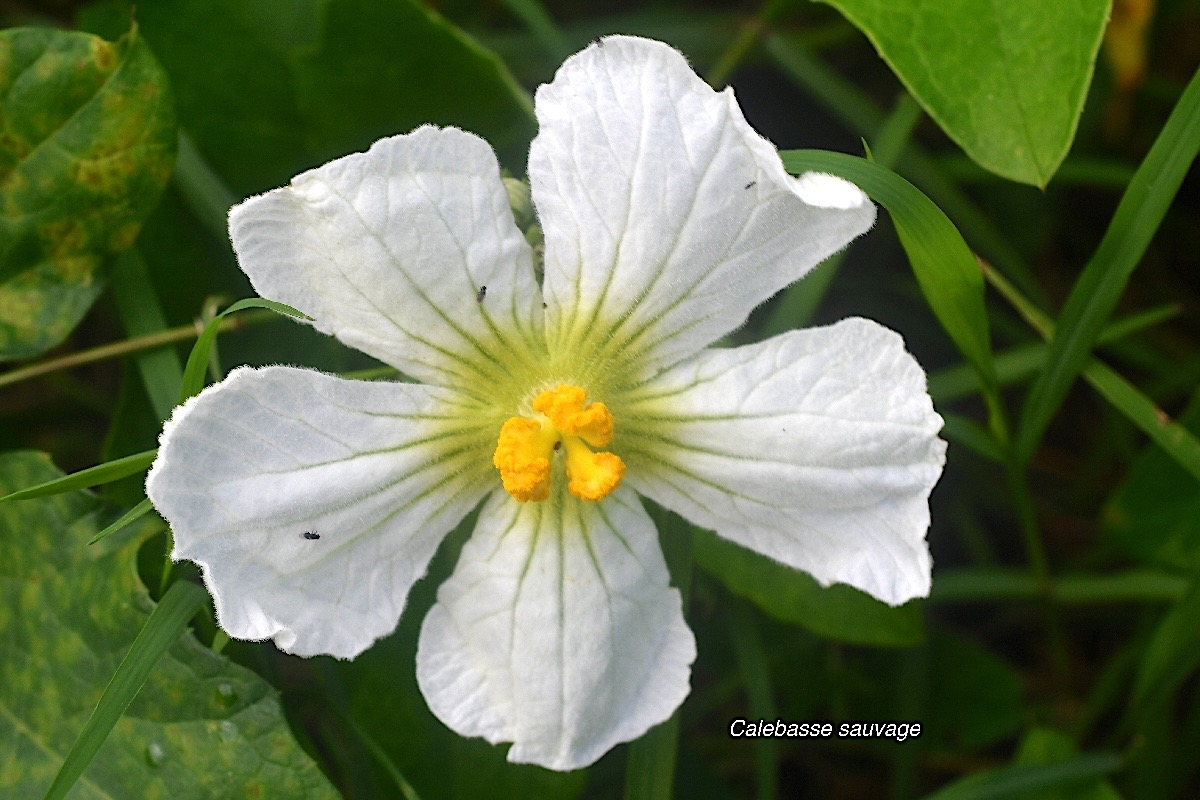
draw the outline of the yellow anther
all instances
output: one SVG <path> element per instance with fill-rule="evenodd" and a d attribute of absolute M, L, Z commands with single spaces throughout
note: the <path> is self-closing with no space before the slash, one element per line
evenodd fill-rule
<path fill-rule="evenodd" d="M 593 452 L 588 446 L 603 447 L 613 439 L 613 416 L 604 404 L 596 402 L 585 405 L 587 391 L 577 386 L 564 384 L 538 394 L 531 402 L 541 420 L 512 416 L 502 427 L 492 462 L 500 472 L 505 490 L 521 502 L 546 500 L 549 495 L 551 466 L 554 454 L 561 446 L 566 452 L 566 469 L 569 493 L 581 499 L 600 500 L 615 489 L 624 474 L 625 466 L 619 457 L 609 452 Z"/>
<path fill-rule="evenodd" d="M 554 389 L 541 392 L 532 402 L 534 410 L 544 414 L 562 434 L 578 436 L 594 447 L 604 447 L 611 441 L 613 433 L 613 417 L 605 405 L 597 402 L 584 406 L 587 391 L 577 386 L 562 383 Z"/>
<path fill-rule="evenodd" d="M 493 459 L 494 464 L 500 472 L 505 490 L 520 501 L 545 500 L 549 496 L 550 476 L 550 461 L 556 437 L 547 437 L 541 423 L 521 417 L 513 417 L 506 421 L 502 427 Z"/>
<path fill-rule="evenodd" d="M 594 453 L 577 439 L 566 440 L 567 460 L 568 491 L 575 497 L 586 500 L 600 500 L 614 490 L 620 481 L 625 471 L 625 465 L 619 457 L 610 452 Z"/>

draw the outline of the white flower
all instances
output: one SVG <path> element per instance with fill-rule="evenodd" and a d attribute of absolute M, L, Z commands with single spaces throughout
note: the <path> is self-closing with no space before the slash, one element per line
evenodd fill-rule
<path fill-rule="evenodd" d="M 857 188 L 829 175 L 787 176 L 774 148 L 747 125 L 730 91 L 713 93 L 666 44 L 612 36 L 569 59 L 535 98 L 540 131 L 531 148 L 528 177 L 545 241 L 544 281 L 539 287 L 529 244 L 514 223 L 494 154 L 483 140 L 461 130 L 424 127 L 298 176 L 288 186 L 244 202 L 229 215 L 234 248 L 258 293 L 306 312 L 316 326 L 422 383 L 357 382 L 290 367 L 242 368 L 178 409 L 165 428 L 147 492 L 175 531 L 175 557 L 200 564 L 224 630 L 240 639 L 272 639 L 286 652 L 353 657 L 395 628 L 409 592 L 449 530 L 483 500 L 478 524 L 422 626 L 416 668 L 421 689 L 435 715 L 463 735 L 513 743 L 507 758 L 562 770 L 582 767 L 669 717 L 686 696 L 696 648 L 639 492 L 705 528 L 830 583 L 844 581 L 894 605 L 929 592 L 928 499 L 945 454 L 922 372 L 894 332 L 857 318 L 729 350 L 708 346 L 743 323 L 752 309 L 873 225 L 875 209 Z"/>

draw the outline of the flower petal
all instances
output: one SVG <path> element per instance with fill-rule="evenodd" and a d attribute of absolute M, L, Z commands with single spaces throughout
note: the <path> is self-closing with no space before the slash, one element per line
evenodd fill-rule
<path fill-rule="evenodd" d="M 395 628 L 411 585 L 422 576 L 443 535 L 471 510 L 493 483 L 485 439 L 455 420 L 454 395 L 446 390 L 415 384 L 353 382 L 311 371 L 282 367 L 242 368 L 177 409 L 164 429 L 158 457 L 147 478 L 147 494 L 174 529 L 174 559 L 197 561 L 215 601 L 219 624 L 233 637 L 257 640 L 271 637 L 282 650 L 304 656 L 325 653 L 349 659 Z"/>
<path fill-rule="evenodd" d="M 528 243 L 515 225 L 494 153 L 485 141 L 465 131 L 427 127 L 378 141 L 367 152 L 350 155 L 295 177 L 290 185 L 247 200 L 230 212 L 230 232 L 241 266 L 260 295 L 293 306 L 315 318 L 314 326 L 416 378 L 468 388 L 503 374 L 494 361 L 517 345 L 540 347 L 542 310 Z"/>
<path fill-rule="evenodd" d="M 630 464 L 626 479 L 640 492 L 693 521 L 747 547 L 809 573 L 824 584 L 845 582 L 895 606 L 929 592 L 931 561 L 924 538 L 929 524 L 928 495 L 941 473 L 946 445 L 936 435 L 942 424 L 925 389 L 925 375 L 896 334 L 869 320 L 848 319 L 830 327 L 791 332 L 748 347 L 710 350 L 660 376 L 628 407 L 614 413 L 625 423 L 612 447 Z"/>
<path fill-rule="evenodd" d="M 785 173 L 775 148 L 746 123 L 730 89 L 717 94 L 694 74 L 681 54 L 660 42 L 610 35 L 564 63 L 551 84 L 540 87 L 535 98 L 540 130 L 531 147 L 529 170 L 532 191 L 545 237 L 545 285 L 550 341 L 605 357 L 638 362 L 644 376 L 681 360 L 741 325 L 753 308 L 872 226 L 876 209 L 856 187 L 830 175 L 793 178 Z"/>
<path fill-rule="evenodd" d="M 442 587 L 421 631 L 417 660 L 417 679 L 431 709 L 448 726 L 463 735 L 485 737 L 489 742 L 513 741 L 507 759 L 566 771 L 591 764 L 617 743 L 633 739 L 669 717 L 689 692 L 689 668 L 696 655 L 695 641 L 683 618 L 679 592 L 668 585 L 668 575 L 652 522 L 631 490 L 621 488 L 601 503 L 579 501 L 561 492 L 547 502 L 522 504 L 497 491 L 481 513 L 477 529 L 464 548 L 454 574 Z"/>

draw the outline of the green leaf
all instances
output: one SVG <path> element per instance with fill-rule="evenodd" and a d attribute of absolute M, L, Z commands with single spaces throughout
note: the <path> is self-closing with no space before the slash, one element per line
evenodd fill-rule
<path fill-rule="evenodd" d="M 48 496 L 92 487 L 121 479 L 148 469 L 156 456 L 158 450 L 150 450 L 120 458 L 27 488 L 16 491 L 0 498 L 0 503 Z"/>
<path fill-rule="evenodd" d="M 116 520 L 89 539 L 88 544 L 92 545 L 123 529 L 147 514 L 154 508 L 149 498 L 145 498 Z"/>
<path fill-rule="evenodd" d="M 125 250 L 134 243 L 143 220 L 156 205 L 173 165 L 176 137 L 172 99 L 166 76 L 135 29 L 113 44 L 87 34 L 41 29 L 0 30 L 0 360 L 33 356 L 62 341 L 102 289 L 98 270 L 105 256 Z"/>
<path fill-rule="evenodd" d="M 1078 749 L 1072 739 L 1062 732 L 1048 728 L 1033 728 L 1023 737 L 1014 761 L 1018 765 L 1046 765 L 1059 764 L 1078 757 Z M 1045 790 L 1022 796 L 1030 800 L 1120 800 L 1120 796 L 1107 781 L 1097 778 L 1090 781 L 1061 785 Z"/>
<path fill-rule="evenodd" d="M 236 302 L 208 322 L 193 348 L 185 367 L 179 403 L 181 403 L 200 392 L 203 387 L 210 354 L 220 327 L 221 320 L 228 315 L 248 308 L 265 308 L 297 319 L 308 320 L 312 318 L 285 304 L 261 298 L 248 298 Z"/>
<path fill-rule="evenodd" d="M 931 637 L 928 660 L 930 670 L 927 721 L 921 737 L 929 746 L 971 750 L 982 748 L 1010 736 L 1023 722 L 1023 690 L 1021 678 L 1010 664 L 969 638 L 937 631 Z"/>
<path fill-rule="evenodd" d="M 96 530 L 102 509 L 96 497 L 80 492 L 0 506 L 0 639 L 6 646 L 0 650 L 0 742 L 0 796 L 20 800 L 43 797 L 64 759 L 155 607 L 138 578 L 135 562 L 142 536 L 135 532 L 114 536 L 90 549 L 84 544 Z M 256 675 L 211 652 L 186 633 L 158 660 L 141 689 L 82 774 L 76 796 L 92 798 L 163 797 L 186 799 L 220 797 L 337 798 L 336 792 L 291 737 L 274 690 Z M 49 481 L 61 475 L 44 456 L 31 453 L 0 454 L 0 490 Z"/>
<path fill-rule="evenodd" d="M 1044 791 L 1067 791 L 1069 797 L 1076 797 L 1075 790 L 1087 786 L 1097 779 L 1117 771 L 1123 764 L 1116 754 L 1096 753 L 1081 756 L 1055 764 L 1011 765 L 980 772 L 959 780 L 931 795 L 926 796 L 926 800 L 1023 800 Z"/>
<path fill-rule="evenodd" d="M 874 646 L 909 646 L 922 641 L 924 630 L 918 602 L 912 602 L 893 608 L 851 587 L 839 584 L 823 588 L 808 574 L 792 569 L 726 540 L 711 532 L 695 529 L 695 557 L 697 565 L 716 577 L 733 592 L 754 602 L 770 615 L 782 621 L 802 626 L 820 635 L 841 641 Z"/>
<path fill-rule="evenodd" d="M 1188 171 L 1200 150 L 1200 71 L 1196 71 L 1167 122 L 1127 188 L 1103 238 L 1075 284 L 1055 325 L 1044 367 L 1024 403 L 1017 442 L 1019 454 L 1028 460 L 1067 392 L 1089 360 L 1092 349 Z"/>
<path fill-rule="evenodd" d="M 164 0 L 136 7 L 141 30 L 162 61 L 177 91 L 179 119 L 200 152 L 240 197 L 280 185 L 299 172 L 366 146 L 379 137 L 406 132 L 422 124 L 455 125 L 482 135 L 514 166 L 522 166 L 534 128 L 531 103 L 499 59 L 416 0 L 309 0 L 244 3 L 239 0 Z"/>
<path fill-rule="evenodd" d="M 532 103 L 497 57 L 430 9 L 411 0 L 382 3 L 372 0 L 325 0 L 323 27 L 326 33 L 317 52 L 302 57 L 297 64 L 297 95 L 300 108 L 316 140 L 323 144 L 320 161 L 366 148 L 379 137 L 409 131 L 424 124 L 454 125 L 480 134 L 515 166 L 523 168 L 533 127 Z"/>
<path fill-rule="evenodd" d="M 151 671 L 166 651 L 183 633 L 189 620 L 207 606 L 208 595 L 200 586 L 180 581 L 171 587 L 153 611 L 108 685 L 64 761 L 46 795 L 46 800 L 61 800 L 74 785 L 145 682 Z"/>
<path fill-rule="evenodd" d="M 1155 631 L 1140 661 L 1133 691 L 1133 701 L 1142 706 L 1152 705 L 1170 693 L 1200 666 L 1200 581 L 1197 581 L 1185 597 L 1169 610 Z"/>
<path fill-rule="evenodd" d="M 973 367 L 985 386 L 994 387 L 996 382 L 984 296 L 984 280 L 975 258 L 957 230 L 941 210 L 907 181 L 888 169 L 860 158 L 837 153 L 809 150 L 781 151 L 785 169 L 795 173 L 812 170 L 832 173 L 853 182 L 889 212 L 923 294 L 947 334 Z"/>
<path fill-rule="evenodd" d="M 1081 0 L 1075 3 L 1048 3 L 1041 0 L 958 0 L 954 2 L 891 2 L 887 0 L 823 0 L 838 9 L 869 38 L 889 66 L 939 125 L 977 164 L 1012 180 L 1045 187 L 1067 154 L 1075 134 L 1111 4 L 1110 0 Z"/>
<path fill-rule="evenodd" d="M 929 601 L 938 603 L 949 602 L 992 602 L 1022 599 L 1032 600 L 1048 595 L 1056 604 L 1069 605 L 1134 602 L 1174 602 L 1183 596 L 1188 586 L 1185 580 L 1173 574 L 1143 569 L 1103 574 L 1067 574 L 1056 577 L 1045 593 L 1028 570 L 1008 567 L 970 567 L 937 571 Z"/>
<path fill-rule="evenodd" d="M 1102 515 L 1103 528 L 1109 539 L 1131 554 L 1145 562 L 1192 571 L 1200 570 L 1200 477 L 1184 469 L 1160 447 L 1150 446 L 1134 463 L 1124 480 L 1107 503 Z M 1178 421 L 1194 434 L 1200 434 L 1200 394 Z"/>
<path fill-rule="evenodd" d="M 112 274 L 112 294 L 126 332 L 131 338 L 159 333 L 167 328 L 166 320 L 150 279 L 145 263 L 136 250 L 131 250 L 119 257 Z M 182 366 L 175 348 L 159 348 L 138 353 L 134 358 L 142 383 L 159 422 L 169 418 L 182 383 Z"/>

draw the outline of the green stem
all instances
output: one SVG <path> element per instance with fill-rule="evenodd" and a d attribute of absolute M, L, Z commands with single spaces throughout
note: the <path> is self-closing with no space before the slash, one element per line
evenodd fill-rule
<path fill-rule="evenodd" d="M 129 355 L 197 338 L 201 329 L 198 325 L 185 325 L 151 334 L 131 338 L 126 340 L 81 351 L 0 374 L 0 388 L 19 383 L 56 372 Z M 244 315 L 224 320 L 219 327 L 222 332 L 233 330 L 279 317 L 269 311 Z"/>
<path fill-rule="evenodd" d="M 707 82 L 714 87 L 720 87 L 736 69 L 755 45 L 769 25 L 791 6 L 792 0 L 770 0 L 760 10 L 758 14 L 747 21 L 739 30 L 736 36 L 718 58 L 706 77 Z"/>

